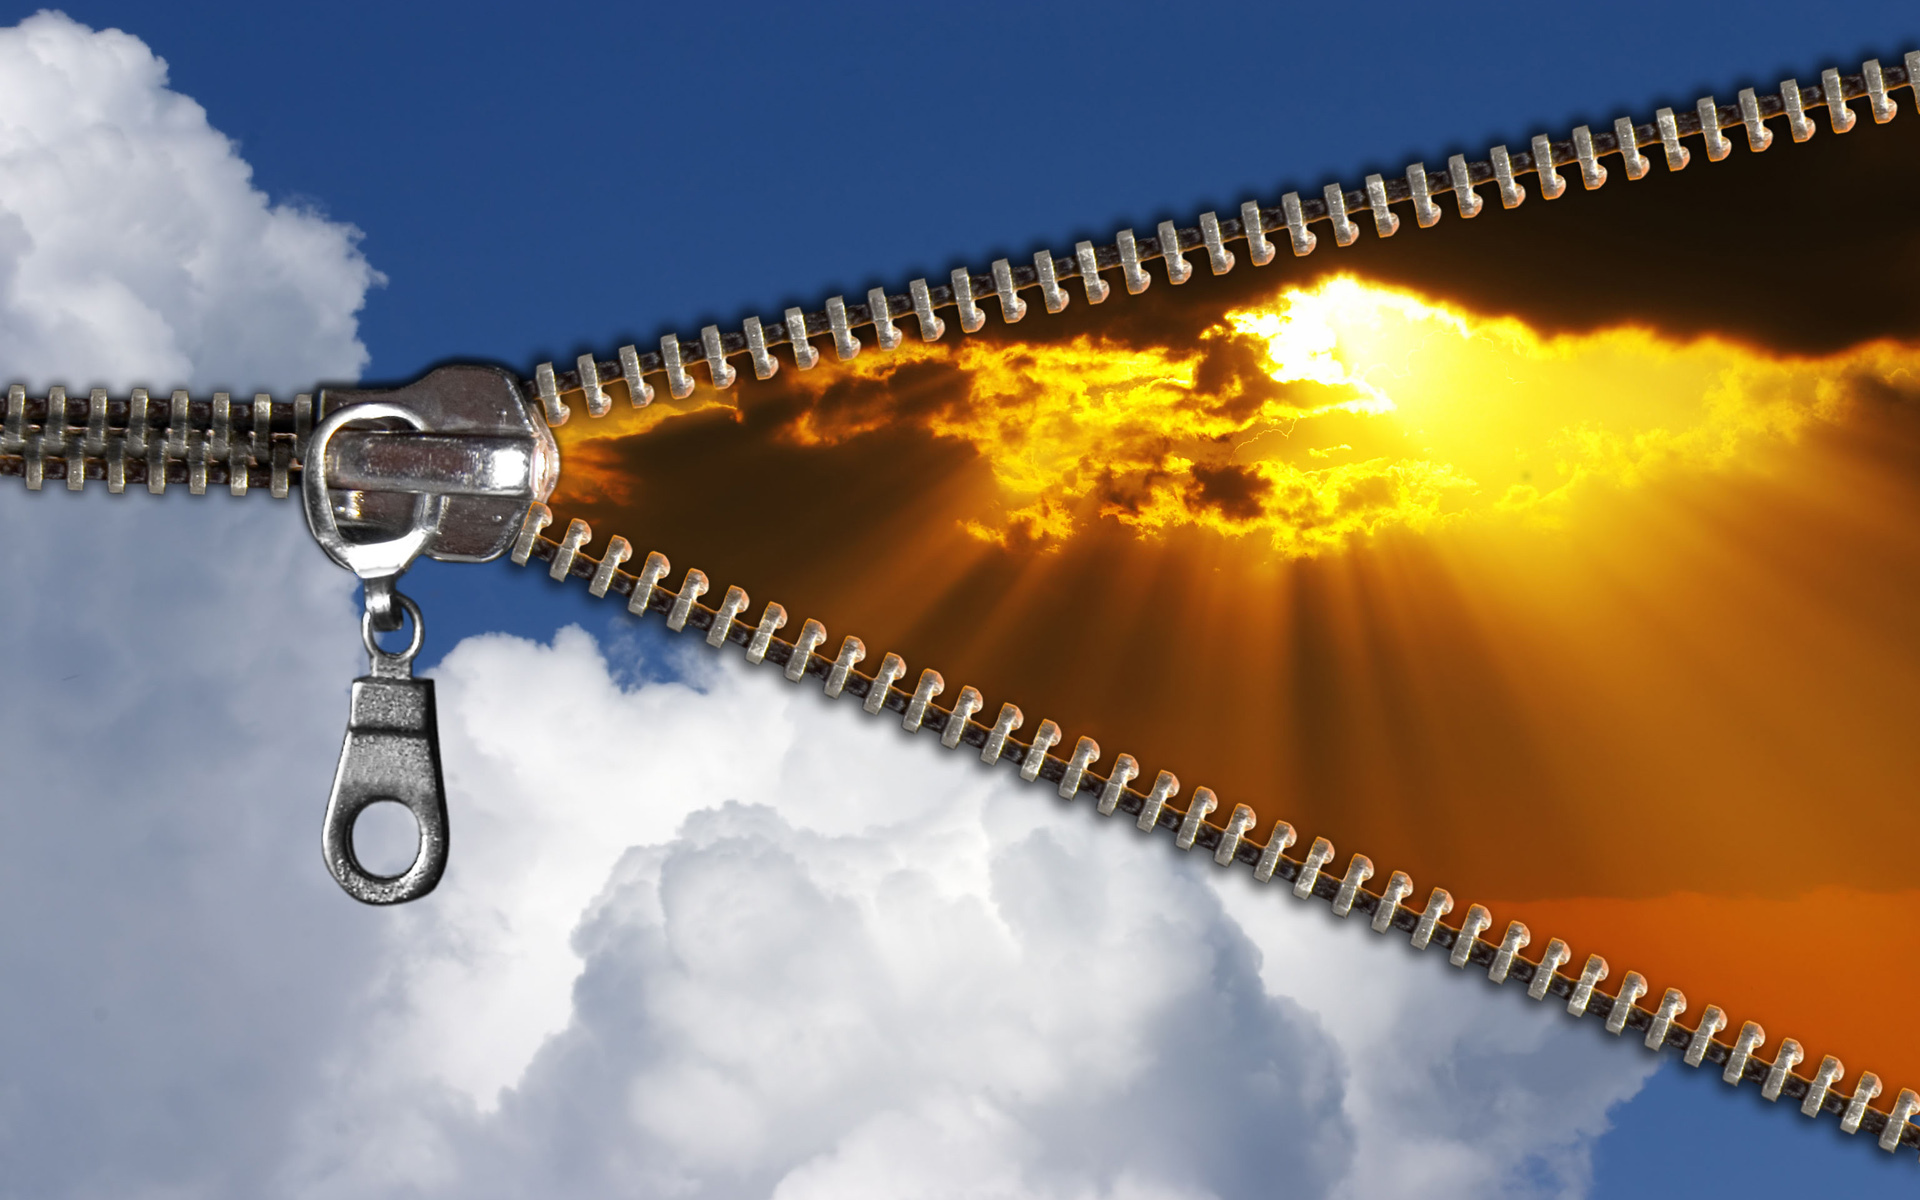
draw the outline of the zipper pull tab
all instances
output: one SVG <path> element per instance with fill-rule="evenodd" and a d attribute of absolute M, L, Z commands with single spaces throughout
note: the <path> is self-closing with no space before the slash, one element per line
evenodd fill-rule
<path fill-rule="evenodd" d="M 443 873 L 448 855 L 448 817 L 439 750 L 433 681 L 412 677 L 412 662 L 423 641 L 423 621 L 414 601 L 392 590 L 389 576 L 385 593 L 389 605 L 414 623 L 409 647 L 397 654 L 383 651 L 374 638 L 377 622 L 374 588 L 370 586 L 361 635 L 371 658 L 371 673 L 352 682 L 348 728 L 324 818 L 322 849 L 326 865 L 342 888 L 357 900 L 376 905 L 403 903 L 431 893 Z M 412 813 L 418 832 L 418 849 L 411 867 L 397 876 L 379 876 L 366 871 L 354 852 L 352 838 L 355 821 L 370 805 L 384 801 L 398 802 Z"/>

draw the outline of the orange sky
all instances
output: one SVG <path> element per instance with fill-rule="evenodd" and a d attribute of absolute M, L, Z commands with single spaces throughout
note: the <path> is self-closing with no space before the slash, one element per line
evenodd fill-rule
<path fill-rule="evenodd" d="M 1312 270 L 1155 285 L 1153 322 L 1130 296 L 1009 327 L 837 362 L 713 392 L 561 427 L 565 472 L 552 508 L 693 567 L 845 635 L 981 690 L 1101 744 L 1242 804 L 1391 869 L 1531 924 L 1536 952 L 1553 935 L 1687 993 L 1809 1048 L 1920 1085 L 1920 1053 L 1893 1023 L 1862 1020 L 1884 988 L 1905 994 L 1915 940 L 1896 919 L 1916 887 L 1919 688 L 1920 330 L 1769 346 L 1730 297 L 1724 319 L 1675 331 L 1662 318 L 1493 310 L 1326 256 Z M 1501 249 L 1500 212 L 1473 223 L 1484 255 Z"/>

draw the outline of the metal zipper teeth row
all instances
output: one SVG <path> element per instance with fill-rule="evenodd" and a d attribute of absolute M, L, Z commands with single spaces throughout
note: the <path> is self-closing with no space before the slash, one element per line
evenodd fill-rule
<path fill-rule="evenodd" d="M 853 696 L 869 714 L 898 713 L 907 732 L 931 730 L 948 749 L 976 748 L 985 763 L 1012 763 L 1024 780 L 1052 784 L 1062 799 L 1090 798 L 1101 815 L 1132 815 L 1141 831 L 1171 831 L 1179 848 L 1209 850 L 1219 866 L 1250 865 L 1258 882 L 1290 882 L 1295 898 L 1328 900 L 1337 916 L 1364 915 L 1375 932 L 1405 931 L 1416 949 L 1439 946 L 1456 968 L 1482 968 L 1495 985 L 1517 980 L 1533 1000 L 1564 999 L 1570 1015 L 1598 1017 L 1615 1036 L 1632 1030 L 1651 1051 L 1678 1050 L 1687 1066 L 1718 1065 L 1727 1084 L 1757 1083 L 1765 1100 L 1797 1100 L 1804 1115 L 1836 1114 L 1849 1135 L 1864 1130 L 1886 1151 L 1920 1147 L 1920 1093 L 1902 1088 L 1890 1112 L 1871 1107 L 1883 1088 L 1875 1073 L 1861 1072 L 1850 1091 L 1839 1088 L 1845 1069 L 1832 1055 L 1823 1059 L 1811 1078 L 1794 1072 L 1804 1053 L 1795 1040 L 1784 1039 L 1770 1062 L 1758 1056 L 1766 1035 L 1758 1023 L 1746 1022 L 1730 1044 L 1717 1038 L 1728 1026 L 1724 1010 L 1709 1004 L 1691 1029 L 1679 1022 L 1689 1003 L 1678 989 L 1668 989 L 1652 1010 L 1638 1005 L 1647 992 L 1645 977 L 1629 970 L 1611 997 L 1598 989 L 1611 970 L 1603 957 L 1591 954 L 1578 975 L 1563 973 L 1572 955 L 1562 939 L 1549 939 L 1538 962 L 1520 954 L 1533 940 L 1526 924 L 1511 920 L 1497 942 L 1483 937 L 1495 924 L 1484 905 L 1470 905 L 1458 927 L 1442 920 L 1455 907 L 1452 895 L 1436 887 L 1421 908 L 1406 905 L 1415 888 L 1407 873 L 1394 871 L 1378 895 L 1363 886 L 1376 872 L 1366 855 L 1353 854 L 1343 874 L 1328 872 L 1336 853 L 1329 839 L 1316 837 L 1300 861 L 1286 856 L 1297 835 L 1289 823 L 1278 820 L 1263 843 L 1250 840 L 1256 816 L 1248 805 L 1235 805 L 1223 826 L 1208 819 L 1220 808 L 1212 790 L 1197 787 L 1184 809 L 1174 806 L 1181 784 L 1171 772 L 1160 771 L 1145 792 L 1131 785 L 1145 776 L 1132 756 L 1120 754 L 1104 777 L 1093 769 L 1102 752 L 1093 739 L 1081 737 L 1065 759 L 1052 752 L 1065 743 L 1057 723 L 1042 719 L 1029 742 L 1013 736 L 1025 723 L 1018 705 L 1004 703 L 990 723 L 976 717 L 989 711 L 977 689 L 963 686 L 950 709 L 934 703 L 946 688 L 940 672 L 927 669 L 907 688 L 907 666 L 898 654 L 886 653 L 872 676 L 857 669 L 867 652 L 861 639 L 848 635 L 834 654 L 821 653 L 829 634 L 818 620 L 806 619 L 792 642 L 776 635 L 788 622 L 785 608 L 769 602 L 756 623 L 746 616 L 750 601 L 744 588 L 729 586 L 717 608 L 703 603 L 710 581 L 699 569 L 687 569 L 677 590 L 664 586 L 672 566 L 658 551 L 647 555 L 637 575 L 620 569 L 633 554 L 628 540 L 612 536 L 597 560 L 584 552 L 594 536 L 587 522 L 572 519 L 558 542 L 542 535 L 553 518 L 547 505 L 534 503 L 523 520 L 511 557 L 518 565 L 541 559 L 553 580 L 586 579 L 592 596 L 625 595 L 632 614 L 660 613 L 672 631 L 704 633 L 709 646 L 742 645 L 750 662 L 774 664 L 792 681 L 821 680 L 829 697 Z"/>
<path fill-rule="evenodd" d="M 63 387 L 50 387 L 46 398 L 29 398 L 21 384 L 10 387 L 0 428 L 0 476 L 23 477 L 29 490 L 41 490 L 47 479 L 64 480 L 67 490 L 81 491 L 90 480 L 105 480 L 110 493 L 122 493 L 130 482 L 159 495 L 171 484 L 186 483 L 193 494 L 203 494 L 209 486 L 226 486 L 236 496 L 265 486 L 276 499 L 289 495 L 292 473 L 299 468 L 313 421 L 313 398 L 303 393 L 290 403 L 276 403 L 265 393 L 236 405 L 228 393 L 216 392 L 210 401 L 192 401 L 184 391 L 175 391 L 166 401 L 153 401 L 146 388 L 134 388 L 126 400 L 111 400 L 104 389 L 93 389 L 86 400 L 70 399 Z"/>
<path fill-rule="evenodd" d="M 1826 69 L 1816 85 L 1786 79 L 1774 95 L 1742 89 L 1731 107 L 1704 96 L 1690 112 L 1659 109 L 1650 125 L 1619 118 L 1610 129 L 1575 128 L 1566 142 L 1537 135 L 1523 151 L 1494 146 L 1484 162 L 1453 154 L 1442 173 L 1411 163 L 1401 179 L 1369 174 L 1358 191 L 1329 183 L 1318 198 L 1288 192 L 1277 209 L 1244 202 L 1237 218 L 1203 213 L 1194 228 L 1163 221 L 1149 238 L 1122 229 L 1111 246 L 1081 241 L 1067 259 L 1040 250 L 1029 265 L 998 259 L 984 276 L 957 268 L 944 285 L 917 278 L 902 296 L 874 287 L 861 305 L 834 296 L 820 313 L 789 307 L 777 323 L 750 316 L 739 333 L 706 326 L 696 342 L 665 335 L 657 352 L 622 346 L 615 363 L 581 355 L 572 372 L 557 372 L 551 363 L 539 365 L 532 386 L 550 426 L 565 424 L 572 412 L 564 396 L 579 394 L 590 417 L 605 416 L 614 407 L 606 386 L 619 379 L 634 407 L 653 400 L 652 376 L 662 376 L 672 397 L 686 399 L 697 387 L 691 365 L 703 361 L 712 387 L 730 389 L 739 375 L 728 359 L 745 355 L 758 379 L 771 378 L 781 366 L 772 350 L 785 344 L 799 370 L 816 366 L 820 354 L 810 339 L 830 336 L 839 359 L 852 359 L 866 346 L 855 331 L 870 328 L 872 342 L 884 351 L 898 347 L 905 336 L 896 321 L 914 318 L 923 341 L 939 340 L 946 330 L 938 310 L 956 308 L 962 330 L 976 333 L 987 321 L 980 300 L 993 295 L 1007 325 L 1022 320 L 1030 307 L 1018 293 L 1038 288 L 1048 312 L 1060 312 L 1070 303 L 1067 282 L 1077 277 L 1089 304 L 1103 303 L 1112 290 L 1101 274 L 1118 269 L 1130 294 L 1144 292 L 1153 281 L 1143 264 L 1161 259 L 1169 284 L 1183 284 L 1194 275 L 1186 253 L 1204 251 L 1213 275 L 1225 274 L 1236 265 L 1235 242 L 1256 267 L 1271 262 L 1277 252 L 1268 234 L 1282 235 L 1296 257 L 1313 253 L 1322 235 L 1311 227 L 1326 222 L 1337 246 L 1350 246 L 1361 237 L 1358 214 L 1368 214 L 1376 237 L 1394 237 L 1403 222 L 1392 206 L 1410 203 L 1417 225 L 1431 228 L 1444 214 L 1437 198 L 1451 193 L 1461 218 L 1477 217 L 1486 205 L 1476 188 L 1492 184 L 1505 208 L 1516 208 L 1528 198 L 1519 178 L 1532 174 L 1543 200 L 1562 197 L 1573 170 L 1587 191 L 1601 187 L 1616 168 L 1635 181 L 1652 170 L 1648 151 L 1657 147 L 1669 172 L 1685 169 L 1694 153 L 1682 140 L 1699 137 L 1710 162 L 1732 153 L 1728 131 L 1743 132 L 1751 151 L 1765 151 L 1775 138 L 1768 121 L 1785 116 L 1793 141 L 1804 142 L 1816 134 L 1815 112 L 1824 107 L 1833 132 L 1847 133 L 1859 120 L 1849 102 L 1864 99 L 1875 123 L 1886 123 L 1899 109 L 1889 90 L 1905 86 L 1920 96 L 1920 52 L 1911 52 L 1895 67 L 1867 60 L 1857 75 Z"/>

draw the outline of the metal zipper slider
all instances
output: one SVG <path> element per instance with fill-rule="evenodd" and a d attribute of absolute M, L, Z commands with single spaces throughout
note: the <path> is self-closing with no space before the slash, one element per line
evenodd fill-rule
<path fill-rule="evenodd" d="M 364 592 L 363 636 L 372 671 L 352 683 L 349 724 L 323 822 L 322 857 L 342 889 L 367 904 L 400 904 L 429 894 L 444 872 L 448 849 L 448 815 L 439 753 L 433 683 L 413 678 L 411 665 L 423 641 L 423 621 L 418 605 L 395 589 L 399 578 L 421 554 L 448 561 L 484 562 L 512 546 L 521 515 L 549 495 L 558 475 L 557 449 L 516 383 L 506 372 L 484 367 L 450 365 L 402 388 L 379 392 L 324 392 L 321 419 L 306 449 L 301 495 L 310 530 L 327 555 L 360 578 Z M 398 802 L 412 813 L 420 837 L 413 865 L 394 877 L 371 874 L 359 861 L 352 846 L 354 823 L 369 806 L 382 801 Z M 411 644 L 398 655 L 380 649 L 374 634 L 401 629 L 412 618 Z M 373 421 L 381 428 L 347 430 Z"/>
<path fill-rule="evenodd" d="M 446 865 L 449 840 L 448 818 L 439 750 L 433 682 L 412 677 L 412 662 L 424 640 L 420 609 L 406 596 L 390 591 L 390 598 L 414 625 L 409 647 L 397 654 L 383 651 L 375 641 L 373 605 L 362 618 L 362 636 L 371 660 L 371 673 L 353 681 L 348 728 L 324 817 L 322 845 L 324 862 L 342 888 L 357 900 L 376 905 L 402 903 L 427 894 L 437 885 Z M 352 845 L 353 824 L 369 806 L 385 801 L 400 803 L 413 815 L 419 835 L 415 859 L 407 870 L 395 876 L 372 875 L 359 861 Z"/>

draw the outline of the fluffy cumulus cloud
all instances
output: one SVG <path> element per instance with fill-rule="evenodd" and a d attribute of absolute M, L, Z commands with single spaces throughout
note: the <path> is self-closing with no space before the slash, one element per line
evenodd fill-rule
<path fill-rule="evenodd" d="M 348 678 L 362 670 L 350 581 L 309 545 L 295 508 L 263 497 L 30 493 L 0 486 L 0 594 L 10 618 L 0 710 L 0 812 L 0 1194 L 28 1196 L 972 1196 L 1113 1197 L 1576 1194 L 1608 1105 L 1635 1092 L 1651 1061 L 1526 1001 L 1135 832 L 730 657 L 617 625 L 605 644 L 574 628 L 545 645 L 499 634 L 467 640 L 437 671 L 455 827 L 453 867 L 433 899 L 401 910 L 362 909 L 339 894 L 315 854 L 320 806 L 337 751 Z M 373 278 L 347 228 L 273 206 L 246 185 L 246 167 L 138 40 L 44 15 L 0 33 L 3 362 L 30 381 L 84 368 L 103 381 L 270 387 L 358 369 L 354 314 Z M 130 220 L 125 175 L 142 173 L 146 221 Z M 39 280 L 69 284 L 38 307 Z"/>
<path fill-rule="evenodd" d="M 11 381 L 69 386 L 222 387 L 244 392 L 356 376 L 368 358 L 357 336 L 356 312 L 377 275 L 357 249 L 358 231 L 297 207 L 273 203 L 250 183 L 251 169 L 196 102 L 166 88 L 166 65 L 138 38 L 119 31 L 92 31 L 57 13 L 42 13 L 0 33 L 0 357 Z"/>
<path fill-rule="evenodd" d="M 544 1190 L 632 1196 L 1246 1196 L 1578 1194 L 1608 1106 L 1635 1091 L 1652 1064 L 1543 1007 L 1251 881 L 941 747 L 694 643 L 670 664 L 679 679 L 622 687 L 638 650 L 618 647 L 613 665 L 587 634 L 568 628 L 549 646 L 498 636 L 464 642 L 439 670 L 448 758 L 461 819 L 458 860 L 436 901 L 394 916 L 381 1016 L 338 1052 L 341 1090 L 321 1103 L 284 1182 L 313 1194 L 519 1195 Z M 544 698 L 532 725 L 525 696 Z"/>

